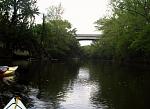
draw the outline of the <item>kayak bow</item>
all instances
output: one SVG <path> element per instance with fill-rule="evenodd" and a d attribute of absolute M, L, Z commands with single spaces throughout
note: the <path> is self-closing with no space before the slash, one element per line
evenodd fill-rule
<path fill-rule="evenodd" d="M 12 98 L 8 104 L 3 108 L 5 109 L 27 109 L 21 101 L 19 97 L 16 97 Z"/>

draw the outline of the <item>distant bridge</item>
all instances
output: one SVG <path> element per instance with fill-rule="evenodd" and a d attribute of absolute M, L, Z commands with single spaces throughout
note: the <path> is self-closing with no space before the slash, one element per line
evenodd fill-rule
<path fill-rule="evenodd" d="M 100 35 L 101 34 L 77 34 L 76 39 L 80 41 L 85 40 L 89 40 L 94 41 L 99 39 Z"/>

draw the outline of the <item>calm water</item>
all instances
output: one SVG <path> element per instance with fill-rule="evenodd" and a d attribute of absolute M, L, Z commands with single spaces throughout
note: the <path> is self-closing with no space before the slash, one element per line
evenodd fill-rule
<path fill-rule="evenodd" d="M 16 72 L 16 76 L 11 81 L 7 81 L 7 78 L 1 78 L 0 83 L 0 108 L 3 108 L 14 95 L 19 95 L 22 99 L 22 101 L 28 109 L 149 109 L 150 99 L 150 71 L 149 66 L 129 65 L 115 65 L 108 62 L 79 62 L 75 61 L 62 63 L 64 62 L 57 63 L 43 62 L 14 61 L 16 62 L 4 61 L 0 61 L 0 65 L 20 65 Z"/>

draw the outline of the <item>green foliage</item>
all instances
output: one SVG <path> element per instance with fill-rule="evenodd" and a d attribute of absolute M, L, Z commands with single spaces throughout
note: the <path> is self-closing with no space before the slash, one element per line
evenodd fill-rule
<path fill-rule="evenodd" d="M 38 10 L 36 6 L 36 0 L 1 0 L 0 5 L 0 40 L 3 44 L 3 50 L 4 48 L 6 52 L 7 50 L 7 55 L 8 55 L 12 56 L 15 51 L 15 50 L 19 49 L 23 51 L 26 50 L 30 52 L 30 55 L 33 55 L 36 50 L 34 49 L 36 48 L 35 45 L 37 45 L 35 40 L 33 37 L 31 28 L 34 22 L 34 18 L 37 13 L 38 15 Z"/>
<path fill-rule="evenodd" d="M 75 56 L 79 49 L 79 45 L 77 40 L 75 38 L 76 33 L 75 35 L 76 30 L 72 28 L 70 23 L 66 20 L 61 20 L 62 16 L 63 10 L 60 4 L 58 7 L 53 6 L 49 8 L 47 16 L 43 15 L 43 23 L 41 24 L 34 25 L 34 23 L 35 15 L 39 13 L 36 4 L 36 0 L 1 0 L 0 3 L 0 47 L 1 51 L 5 51 L 4 55 L 10 55 L 11 58 L 14 54 L 20 54 L 27 55 L 31 57 L 40 58 L 50 57 L 55 58 L 60 58 L 71 57 Z M 19 51 L 19 53 L 17 52 L 15 51 Z"/>
<path fill-rule="evenodd" d="M 69 56 L 69 57 L 74 56 L 75 56 L 79 49 L 79 44 L 77 40 L 75 38 L 75 34 L 76 36 L 75 31 L 76 33 L 75 29 L 73 29 L 72 30 L 71 25 L 68 21 L 64 20 L 50 20 L 50 21 L 45 23 L 45 35 L 41 37 L 43 37 L 43 46 L 50 55 L 51 53 L 52 58 L 65 58 Z M 42 29 L 42 25 L 38 25 L 37 27 L 37 31 L 38 33 L 42 33 Z M 41 29 L 39 29 L 40 27 Z"/>
<path fill-rule="evenodd" d="M 10 23 L 15 25 L 23 23 L 23 24 L 27 24 L 29 26 L 30 26 L 29 24 L 32 24 L 34 20 L 35 14 L 38 14 L 38 9 L 35 4 L 36 4 L 36 0 L 1 0 L 0 5 L 0 12 L 1 16 L 2 16 L 7 19 Z"/>
<path fill-rule="evenodd" d="M 76 30 L 74 29 L 72 29 L 71 24 L 66 20 L 64 20 L 62 19 L 63 9 L 61 5 L 61 4 L 57 6 L 50 6 L 48 9 L 47 16 L 43 15 L 43 23 L 42 25 L 38 25 L 35 27 L 36 33 L 37 34 L 39 34 L 38 38 L 37 38 L 39 43 L 41 43 L 46 52 L 51 55 L 52 58 L 63 58 L 76 57 L 76 55 L 78 55 L 80 50 L 78 41 L 75 38 L 76 34 Z"/>
<path fill-rule="evenodd" d="M 149 59 L 150 53 L 150 36 L 149 38 L 150 32 L 150 6 L 149 8 L 150 1 L 144 0 L 113 0 L 111 1 L 112 9 L 113 13 L 111 17 L 105 17 L 96 21 L 97 26 L 95 27 L 103 33 L 99 41 L 91 47 L 92 51 L 92 56 L 104 59 L 113 59 L 121 61 L 125 61 L 132 60 L 141 59 L 146 60 L 144 59 Z"/>

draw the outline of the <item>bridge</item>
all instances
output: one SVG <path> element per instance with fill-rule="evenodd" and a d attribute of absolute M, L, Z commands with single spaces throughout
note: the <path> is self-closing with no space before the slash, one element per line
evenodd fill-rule
<path fill-rule="evenodd" d="M 89 40 L 94 41 L 99 39 L 100 35 L 101 34 L 77 34 L 76 39 L 80 41 L 85 40 Z"/>

